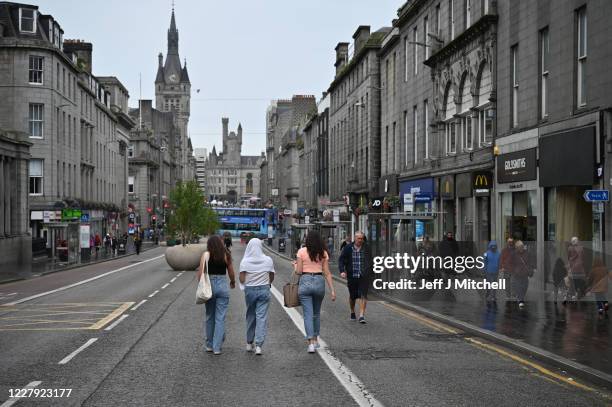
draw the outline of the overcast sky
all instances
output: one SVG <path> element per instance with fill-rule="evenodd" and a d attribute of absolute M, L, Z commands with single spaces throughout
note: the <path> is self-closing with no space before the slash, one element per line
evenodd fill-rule
<path fill-rule="evenodd" d="M 179 36 L 179 53 L 182 60 L 186 58 L 192 87 L 191 115 L 189 129 L 194 148 L 212 148 L 214 143 L 220 151 L 221 141 L 221 117 L 230 117 L 230 130 L 234 130 L 241 121 L 243 129 L 243 155 L 257 155 L 265 149 L 265 113 L 271 99 L 290 98 L 292 94 L 314 94 L 318 100 L 333 78 L 336 43 L 344 41 L 352 43 L 352 35 L 359 25 L 370 25 L 373 31 L 390 24 L 403 0 L 175 0 L 175 13 Z M 139 73 L 142 78 L 142 99 L 153 99 L 158 52 L 166 53 L 172 0 L 38 0 L 30 3 L 39 5 L 40 13 L 51 14 L 61 25 L 66 39 L 82 39 L 93 43 L 93 74 L 100 76 L 117 76 L 130 92 L 130 106 L 137 107 L 139 95 Z"/>

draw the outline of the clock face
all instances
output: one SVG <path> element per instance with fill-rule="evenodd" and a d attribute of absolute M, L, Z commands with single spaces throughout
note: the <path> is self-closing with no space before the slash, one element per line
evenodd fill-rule
<path fill-rule="evenodd" d="M 177 76 L 175 74 L 171 74 L 169 77 L 169 78 L 172 82 L 176 82 L 177 80 Z"/>

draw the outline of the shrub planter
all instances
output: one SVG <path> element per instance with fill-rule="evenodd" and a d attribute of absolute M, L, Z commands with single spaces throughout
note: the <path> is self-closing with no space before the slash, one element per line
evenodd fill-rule
<path fill-rule="evenodd" d="M 206 250 L 206 244 L 190 244 L 186 246 L 178 245 L 166 248 L 165 258 L 169 266 L 176 271 L 192 271 L 197 269 L 200 263 L 201 257 Z"/>

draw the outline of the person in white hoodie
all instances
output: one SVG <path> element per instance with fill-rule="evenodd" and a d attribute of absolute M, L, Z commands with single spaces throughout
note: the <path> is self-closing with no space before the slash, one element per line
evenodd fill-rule
<path fill-rule="evenodd" d="M 249 353 L 254 351 L 256 355 L 261 355 L 263 352 L 262 348 L 266 337 L 269 304 L 271 295 L 270 290 L 275 272 L 272 259 L 263 253 L 261 240 L 257 238 L 252 238 L 249 242 L 242 260 L 240 264 L 240 276 L 239 274 L 240 287 L 245 291 L 245 300 L 247 309 L 246 314 L 246 326 L 247 330 L 246 335 L 246 349 Z"/>

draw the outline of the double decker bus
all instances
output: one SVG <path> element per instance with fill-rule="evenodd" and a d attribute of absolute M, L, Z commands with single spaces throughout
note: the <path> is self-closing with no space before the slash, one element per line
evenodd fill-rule
<path fill-rule="evenodd" d="M 217 214 L 221 225 L 218 233 L 222 236 L 225 232 L 229 232 L 234 237 L 240 237 L 241 233 L 245 232 L 252 233 L 257 237 L 262 238 L 266 238 L 268 233 L 268 225 L 271 225 L 271 209 L 232 208 L 213 208 Z"/>

